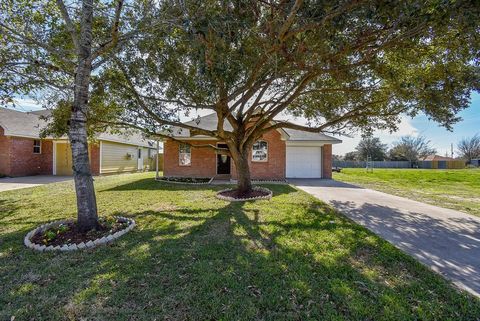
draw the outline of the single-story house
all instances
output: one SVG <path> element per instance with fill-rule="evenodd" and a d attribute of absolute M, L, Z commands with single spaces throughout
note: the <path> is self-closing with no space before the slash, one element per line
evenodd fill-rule
<path fill-rule="evenodd" d="M 455 159 L 455 158 L 433 154 L 427 156 L 420 160 L 425 161 L 454 161 Z"/>
<path fill-rule="evenodd" d="M 0 108 L 0 174 L 9 176 L 46 175 L 72 175 L 72 158 L 70 146 L 66 137 L 59 138 L 49 137 L 41 140 L 40 135 L 41 130 L 47 123 L 40 115 L 44 115 L 46 111 L 30 112 L 22 112 L 10 109 Z M 144 170 L 149 169 L 156 152 L 156 144 L 146 139 L 139 132 L 131 132 L 122 134 L 101 133 L 89 144 L 89 152 L 92 174 L 97 175 Z"/>
<path fill-rule="evenodd" d="M 313 133 L 290 129 L 278 129 L 266 133 L 254 144 L 249 156 L 249 160 L 252 179 L 267 180 L 282 180 L 286 178 L 332 178 L 332 145 L 342 143 L 339 139 L 320 133 Z M 165 177 L 213 177 L 218 176 L 235 180 L 237 178 L 235 167 L 229 156 L 218 154 L 213 148 L 195 148 L 190 146 L 211 144 L 218 147 L 227 148 L 226 144 L 211 137 L 201 135 L 191 136 L 189 130 L 174 126 L 169 136 L 173 138 L 164 138 L 164 156 L 163 173 Z M 211 114 L 197 119 L 186 124 L 208 130 L 215 130 L 217 126 L 217 114 Z M 226 121 L 225 130 L 232 130 L 231 126 Z"/>

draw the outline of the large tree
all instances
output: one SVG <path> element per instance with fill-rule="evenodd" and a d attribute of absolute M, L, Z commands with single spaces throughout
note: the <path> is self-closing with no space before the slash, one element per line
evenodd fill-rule
<path fill-rule="evenodd" d="M 464 138 L 458 142 L 457 146 L 458 152 L 462 158 L 466 160 L 469 164 L 470 163 L 472 159 L 480 158 L 480 135 L 478 134 L 477 134 L 472 137 L 468 138 Z"/>
<path fill-rule="evenodd" d="M 415 137 L 413 136 L 402 136 L 400 140 L 393 143 L 393 146 L 389 152 L 389 155 L 392 160 L 404 160 L 412 162 L 416 162 L 420 159 L 437 152 L 436 149 L 431 146 L 431 142 L 426 137 L 422 136 Z"/>
<path fill-rule="evenodd" d="M 166 1 L 162 13 L 171 23 L 168 28 L 142 39 L 132 39 L 130 49 L 104 73 L 102 85 L 110 103 L 125 107 L 125 117 L 115 123 L 140 128 L 156 134 L 162 126 L 180 126 L 195 134 L 206 135 L 225 142 L 236 166 L 241 193 L 251 189 L 248 154 L 256 140 L 270 130 L 286 128 L 317 132 L 344 132 L 359 128 L 368 133 L 375 129 L 396 129 L 401 113 L 413 116 L 421 112 L 449 129 L 458 119 L 456 114 L 468 105 L 471 91 L 478 89 L 479 81 L 478 67 L 480 7 L 473 1 L 336 1 L 187 1 Z M 198 109 L 208 109 L 217 114 L 218 124 L 214 130 L 209 130 L 167 119 L 159 114 L 166 109 L 175 114 Z M 308 125 L 297 125 L 287 119 L 292 116 L 302 116 L 308 119 Z M 276 121 L 280 114 L 286 120 Z M 227 122 L 232 130 L 224 129 Z"/>
<path fill-rule="evenodd" d="M 55 114 L 62 114 L 68 123 L 57 124 L 56 129 L 63 128 L 67 134 L 72 147 L 73 167 L 78 213 L 78 227 L 84 231 L 98 227 L 98 218 L 95 194 L 89 161 L 87 135 L 89 116 L 92 112 L 90 98 L 92 73 L 99 72 L 112 55 L 130 38 L 139 36 L 142 29 L 143 16 L 150 14 L 148 2 L 137 4 L 128 2 L 128 7 L 124 5 L 124 0 L 100 1 L 94 0 L 71 1 L 67 3 L 62 0 L 7 0 L 0 3 L 0 101 L 4 104 L 13 103 L 18 96 L 29 96 L 38 98 L 48 107 L 58 107 Z"/>
<path fill-rule="evenodd" d="M 364 137 L 359 143 L 356 147 L 356 153 L 358 160 L 366 161 L 369 159 L 373 161 L 381 161 L 385 160 L 386 156 L 387 149 L 387 145 L 382 143 L 378 137 Z"/>

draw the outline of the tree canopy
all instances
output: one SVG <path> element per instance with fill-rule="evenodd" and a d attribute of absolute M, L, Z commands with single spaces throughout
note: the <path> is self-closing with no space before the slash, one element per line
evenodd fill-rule
<path fill-rule="evenodd" d="M 164 30 L 129 42 L 130 47 L 101 75 L 109 103 L 123 106 L 126 111 L 120 123 L 141 127 L 150 132 L 158 132 L 160 127 L 175 125 L 188 129 L 194 134 L 202 134 L 226 141 L 237 168 L 245 169 L 242 160 L 254 142 L 267 131 L 280 128 L 298 129 L 313 132 L 345 132 L 359 128 L 368 134 L 377 128 L 394 130 L 402 114 L 413 116 L 421 112 L 448 128 L 459 119 L 456 114 L 468 105 L 471 91 L 479 88 L 478 58 L 479 46 L 479 7 L 472 1 L 440 2 L 436 1 L 350 2 L 297 1 L 266 1 L 184 1 L 180 2 L 166 1 L 158 14 L 170 22 Z M 195 109 L 207 109 L 218 114 L 218 126 L 214 131 L 185 125 L 167 117 L 189 112 Z M 307 117 L 308 125 L 295 124 L 288 120 L 293 116 Z M 224 123 L 229 123 L 234 130 L 225 130 Z M 281 115 L 287 120 L 273 121 Z"/>
<path fill-rule="evenodd" d="M 407 161 L 414 162 L 429 155 L 437 153 L 436 149 L 431 146 L 431 142 L 426 137 L 422 136 L 415 137 L 413 136 L 405 136 L 400 138 L 400 141 L 394 142 L 393 146 L 389 152 L 389 156 L 391 160 Z"/>
<path fill-rule="evenodd" d="M 87 136 L 92 124 L 92 115 L 100 115 L 104 118 L 115 116 L 115 109 L 113 105 L 106 106 L 96 93 L 91 100 L 92 75 L 102 69 L 113 55 L 118 53 L 124 44 L 133 37 L 140 37 L 151 8 L 149 2 L 116 0 L 108 1 L 86 0 L 65 2 L 61 0 L 8 0 L 0 2 L 0 104 L 12 104 L 17 96 L 27 96 L 37 98 L 47 107 L 53 108 L 55 121 L 45 131 L 59 135 L 67 134 L 72 149 L 73 171 L 76 190 L 78 215 L 77 223 L 80 230 L 85 231 L 98 227 L 98 219 L 95 194 L 89 161 Z"/>
<path fill-rule="evenodd" d="M 378 137 L 364 137 L 359 143 L 356 147 L 356 152 L 357 158 L 356 160 L 366 161 L 369 159 L 373 161 L 382 161 L 386 159 L 387 149 L 387 145 L 382 143 Z"/>
<path fill-rule="evenodd" d="M 472 159 L 480 158 L 480 135 L 478 134 L 477 134 L 472 137 L 468 138 L 464 138 L 458 142 L 457 146 L 458 152 L 462 158 L 466 160 L 467 162 L 471 162 Z"/>
<path fill-rule="evenodd" d="M 142 36 L 126 33 L 121 37 L 122 49 L 113 60 L 99 58 L 102 67 L 95 76 L 92 98 L 105 106 L 122 110 L 121 117 L 98 117 L 106 123 L 134 127 L 151 134 L 163 135 L 161 130 L 174 125 L 189 129 L 192 134 L 203 134 L 226 142 L 240 177 L 240 189 L 250 189 L 247 155 L 255 141 L 268 131 L 281 128 L 299 129 L 311 132 L 348 132 L 358 129 L 370 134 L 376 128 L 395 130 L 402 114 L 413 116 L 421 112 L 449 129 L 458 119 L 457 113 L 468 106 L 471 90 L 479 90 L 479 6 L 473 1 L 440 2 L 435 0 L 423 1 L 303 1 L 185 1 L 161 1 L 149 11 L 150 18 Z M 213 131 L 178 123 L 178 113 L 187 114 L 196 109 L 207 109 L 217 114 L 218 126 Z M 40 52 L 57 43 L 72 29 L 68 21 L 47 27 L 49 38 L 39 35 L 35 43 L 23 48 L 38 47 Z M 15 71 L 0 86 L 29 92 L 36 81 L 50 85 L 42 80 L 43 58 L 34 79 L 24 84 L 16 81 Z M 75 44 L 68 40 L 60 50 L 55 47 L 53 58 L 45 62 L 62 67 L 69 48 Z M 2 24 L 12 35 L 7 42 L 14 48 L 16 25 Z M 47 12 L 46 18 L 30 18 L 57 22 L 62 10 L 53 10 L 55 16 Z M 292 116 L 302 116 L 308 120 L 308 125 L 298 125 L 290 121 Z M 119 28 L 136 26 L 137 15 L 131 14 L 128 24 L 122 24 Z M 99 26 L 111 26 L 112 15 L 98 21 Z M 18 51 L 5 49 L 1 53 L 13 58 Z M 93 42 L 102 50 L 103 41 L 94 37 Z M 58 75 L 61 89 L 64 84 L 63 75 Z M 99 37 L 106 36 L 108 32 L 100 32 Z M 224 129 L 227 122 L 233 130 Z"/>

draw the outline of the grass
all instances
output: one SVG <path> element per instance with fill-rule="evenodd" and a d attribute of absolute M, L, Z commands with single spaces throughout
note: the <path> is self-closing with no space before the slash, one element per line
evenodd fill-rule
<path fill-rule="evenodd" d="M 454 209 L 478 216 L 480 216 L 480 169 L 446 170 L 412 169 L 375 169 L 371 172 L 367 173 L 365 169 L 353 168 L 343 169 L 341 173 L 334 173 L 333 178 L 340 181 L 351 183 L 361 186 L 435 205 L 442 207 Z"/>
<path fill-rule="evenodd" d="M 21 245 L 24 235 L 39 224 L 75 215 L 73 183 L 66 182 L 28 189 L 0 193 L 0 319 L 35 320 L 352 320 L 477 320 L 480 313 L 480 300 L 458 291 L 442 278 L 380 238 L 335 212 L 323 203 L 288 185 L 266 185 L 274 191 L 273 200 L 229 204 L 213 197 L 222 186 L 186 186 L 154 181 L 151 173 L 113 176 L 96 179 L 96 187 L 99 210 L 102 215 L 122 214 L 134 218 L 139 226 L 111 245 L 83 252 L 65 253 L 35 253 Z"/>

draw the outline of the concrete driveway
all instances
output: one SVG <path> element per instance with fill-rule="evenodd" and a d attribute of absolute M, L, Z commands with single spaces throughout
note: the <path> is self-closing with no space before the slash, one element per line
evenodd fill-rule
<path fill-rule="evenodd" d="M 454 210 L 446 209 L 356 186 L 331 180 L 307 179 L 289 179 L 290 183 L 320 199 L 327 202 L 353 220 L 379 235 L 404 251 L 410 254 L 435 271 L 443 275 L 461 288 L 466 290 L 475 295 L 480 296 L 480 218 Z"/>
<path fill-rule="evenodd" d="M 49 176 L 40 175 L 36 176 L 32 176 L 11 178 L 0 178 L 0 192 L 11 190 L 19 189 L 38 186 L 52 183 L 65 181 L 72 180 L 72 177 L 68 176 Z"/>

